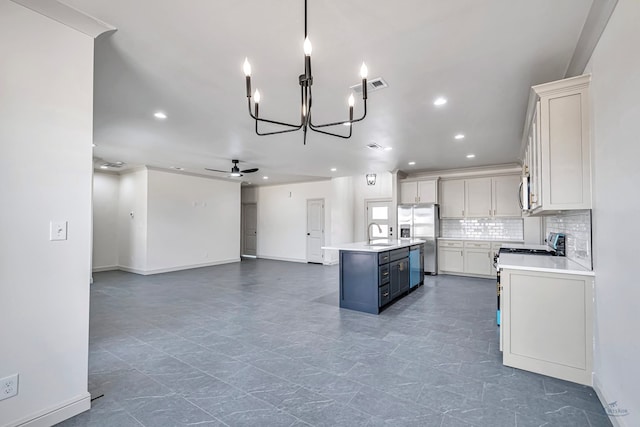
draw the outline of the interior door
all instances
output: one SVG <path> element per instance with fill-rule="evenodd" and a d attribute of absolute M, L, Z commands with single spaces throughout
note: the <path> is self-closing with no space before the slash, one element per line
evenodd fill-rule
<path fill-rule="evenodd" d="M 314 263 L 323 263 L 323 251 L 321 248 L 324 244 L 324 199 L 309 199 L 307 202 L 307 262 Z"/>
<path fill-rule="evenodd" d="M 242 207 L 243 224 L 242 255 L 249 256 L 257 256 L 257 205 L 254 203 L 245 203 Z"/>
<path fill-rule="evenodd" d="M 374 225 L 370 226 L 371 239 L 389 239 L 392 234 L 391 229 L 391 201 L 386 200 L 376 201 L 371 200 L 366 202 L 367 220 L 365 225 L 367 228 L 365 236 L 367 236 L 369 232 L 368 228 L 369 224 L 374 223 L 379 224 L 381 231 Z"/>

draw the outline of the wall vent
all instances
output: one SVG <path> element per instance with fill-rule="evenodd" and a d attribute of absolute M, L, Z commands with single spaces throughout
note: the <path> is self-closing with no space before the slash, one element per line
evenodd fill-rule
<path fill-rule="evenodd" d="M 367 88 L 369 93 L 375 91 L 388 87 L 387 82 L 383 78 L 380 77 L 367 81 Z M 362 85 L 361 83 L 350 87 L 350 89 L 356 93 L 362 93 Z"/>

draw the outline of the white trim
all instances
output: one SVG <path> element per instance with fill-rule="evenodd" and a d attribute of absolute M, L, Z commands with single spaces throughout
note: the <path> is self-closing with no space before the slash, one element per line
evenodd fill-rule
<path fill-rule="evenodd" d="M 593 388 L 601 403 L 605 410 L 608 406 L 608 402 L 612 402 L 615 400 L 610 400 L 606 398 L 602 385 L 599 379 L 595 373 L 593 373 L 592 378 Z M 609 420 L 610 420 L 614 427 L 628 427 L 624 416 L 608 416 Z"/>
<path fill-rule="evenodd" d="M 91 396 L 88 392 L 69 400 L 61 404 L 56 407 L 37 412 L 16 422 L 10 423 L 5 427 L 14 427 L 18 426 L 25 427 L 48 427 L 52 426 L 86 411 L 91 409 Z"/>
<path fill-rule="evenodd" d="M 301 263 L 307 263 L 307 259 L 298 259 L 288 258 L 278 257 L 264 256 L 258 255 L 257 258 L 278 261 L 294 262 Z"/>
<path fill-rule="evenodd" d="M 224 264 L 232 263 L 236 262 L 240 262 L 240 257 L 236 258 L 228 259 L 214 262 L 188 265 L 171 267 L 152 270 L 143 270 L 131 268 L 123 266 L 119 266 L 118 270 L 129 272 L 142 275 L 151 275 L 184 270 L 207 267 Z"/>
<path fill-rule="evenodd" d="M 109 271 L 118 270 L 121 268 L 117 265 L 110 265 L 112 266 L 108 266 L 96 267 L 92 268 L 92 272 L 98 272 Z"/>

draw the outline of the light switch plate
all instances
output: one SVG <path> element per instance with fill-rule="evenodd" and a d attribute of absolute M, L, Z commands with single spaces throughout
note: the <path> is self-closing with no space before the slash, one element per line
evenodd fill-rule
<path fill-rule="evenodd" d="M 50 240 L 53 241 L 67 240 L 67 221 L 50 221 Z"/>

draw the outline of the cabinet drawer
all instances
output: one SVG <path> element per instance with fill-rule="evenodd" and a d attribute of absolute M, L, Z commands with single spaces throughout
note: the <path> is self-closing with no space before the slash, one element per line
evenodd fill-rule
<path fill-rule="evenodd" d="M 390 252 L 388 251 L 384 252 L 382 252 L 378 254 L 378 263 L 379 265 L 388 263 L 390 260 Z"/>
<path fill-rule="evenodd" d="M 379 267 L 379 286 L 381 286 L 384 284 L 389 282 L 390 276 L 390 268 L 389 264 L 387 264 Z"/>
<path fill-rule="evenodd" d="M 439 240 L 438 241 L 438 245 L 442 247 L 446 247 L 463 248 L 463 241 L 440 240 Z"/>
<path fill-rule="evenodd" d="M 390 297 L 390 291 L 389 286 L 388 284 L 379 288 L 379 307 L 381 307 L 389 302 L 391 298 Z"/>
<path fill-rule="evenodd" d="M 466 248 L 481 249 L 490 249 L 491 247 L 491 243 L 489 242 L 481 242 L 465 241 L 464 243 L 464 247 Z"/>
<path fill-rule="evenodd" d="M 396 249 L 390 252 L 390 261 L 393 261 L 408 257 L 409 255 L 409 248 L 399 248 L 401 249 Z"/>

